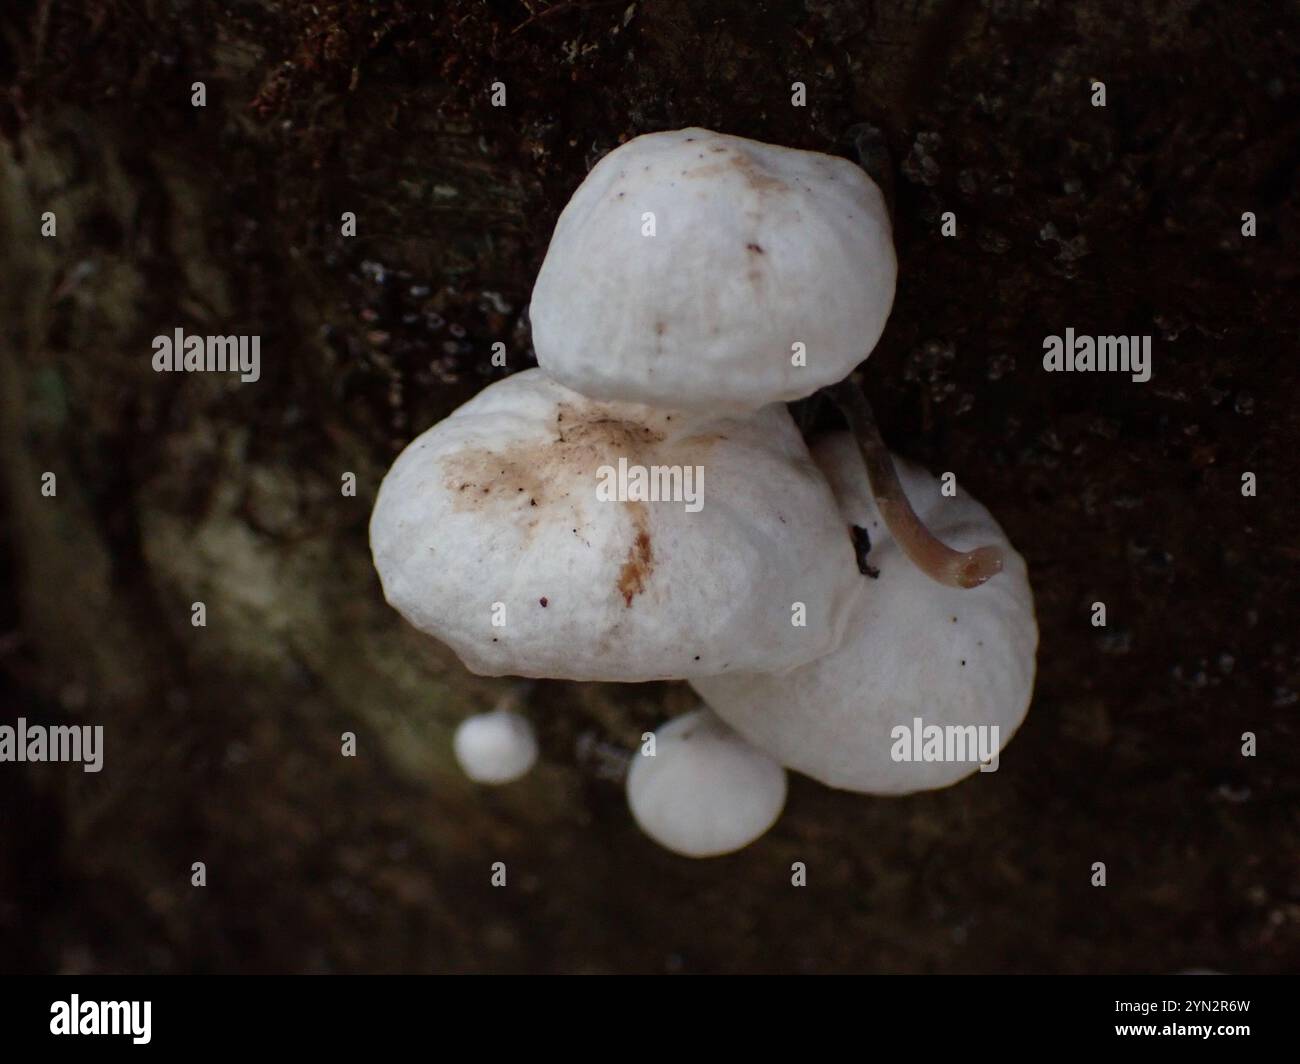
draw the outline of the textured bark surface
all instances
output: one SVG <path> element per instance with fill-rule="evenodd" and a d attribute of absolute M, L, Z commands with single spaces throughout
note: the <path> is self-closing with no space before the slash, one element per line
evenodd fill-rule
<path fill-rule="evenodd" d="M 1296 363 L 1300 24 L 1286 5 L 894 2 L 554 2 L 11 0 L 0 17 L 0 529 L 2 717 L 106 726 L 105 769 L 0 764 L 0 970 L 1122 971 L 1295 969 L 1300 962 L 1300 682 Z M 612 771 L 643 731 L 693 703 L 684 685 L 541 685 L 530 709 L 544 748 L 538 771 L 494 793 L 469 786 L 450 759 L 451 728 L 502 691 L 402 624 L 382 600 L 367 552 L 366 521 L 382 473 L 403 444 L 489 381 L 491 343 L 508 343 L 511 371 L 531 364 L 525 304 L 557 212 L 595 158 L 636 133 L 691 124 L 852 157 L 859 123 L 879 129 L 890 159 L 868 152 L 894 201 L 901 282 L 890 325 L 867 367 L 868 387 L 890 446 L 957 480 L 991 509 L 1030 562 L 1042 634 L 1036 702 L 997 772 L 938 793 L 890 801 L 836 793 L 796 778 L 785 816 L 765 839 L 734 857 L 691 863 L 658 850 L 633 826 Z M 173 330 L 262 336 L 261 381 L 152 372 L 150 339 Z M 1064 332 L 1153 335 L 1153 379 L 1043 373 L 1042 337 Z M 356 731 L 360 757 L 339 757 L 341 732 Z M 488 886 L 495 860 L 508 863 L 509 887 Z M 956 213 L 957 239 L 939 236 L 940 213 Z M 790 887 L 791 862 L 807 863 L 808 887 Z M 1106 82 L 1107 107 L 1089 106 L 1091 81 Z M 340 236 L 341 212 L 357 212 L 358 236 Z M 1092 602 L 1107 604 L 1108 628 L 1090 626 Z M 1240 756 L 1242 732 L 1257 733 L 1258 757 Z M 209 886 L 190 887 L 190 863 L 202 860 Z M 58 237 L 40 236 L 43 211 L 56 212 Z M 1092 862 L 1107 863 L 1108 886 L 1090 886 Z M 798 412 L 811 424 L 835 418 L 821 405 Z M 195 600 L 207 603 L 207 628 L 189 624 Z M 490 106 L 491 82 L 506 84 L 507 107 Z M 1242 212 L 1258 214 L 1258 236 L 1242 237 Z M 1242 472 L 1257 474 L 1258 497 L 1241 496 Z M 44 471 L 57 473 L 58 497 L 40 495 Z M 206 83 L 207 107 L 190 106 L 192 82 Z M 794 81 L 807 84 L 807 108 L 790 106 Z"/>

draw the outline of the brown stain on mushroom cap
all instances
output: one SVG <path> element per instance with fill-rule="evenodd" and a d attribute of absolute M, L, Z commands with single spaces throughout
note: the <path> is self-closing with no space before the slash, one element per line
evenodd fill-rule
<path fill-rule="evenodd" d="M 630 462 L 638 461 L 648 448 L 664 440 L 666 434 L 652 426 L 619 418 L 597 405 L 589 410 L 561 403 L 552 426 L 553 437 L 547 442 L 526 441 L 496 449 L 475 447 L 446 457 L 442 464 L 445 489 L 454 496 L 453 508 L 458 511 L 484 511 L 492 508 L 541 507 L 563 496 L 570 488 L 564 482 L 594 475 L 600 465 L 616 463 L 619 456 L 626 456 Z"/>
<path fill-rule="evenodd" d="M 626 560 L 620 569 L 616 585 L 618 591 L 624 598 L 625 606 L 631 608 L 634 597 L 644 591 L 647 582 L 654 569 L 654 558 L 646 511 L 645 503 L 633 503 L 633 521 L 635 533 L 632 544 L 629 548 Z"/>
<path fill-rule="evenodd" d="M 560 404 L 550 424 L 551 439 L 529 439 L 497 448 L 470 448 L 443 458 L 444 489 L 451 495 L 453 510 L 480 513 L 493 519 L 520 522 L 527 538 L 544 522 L 556 522 L 583 543 L 578 527 L 588 521 L 584 511 L 589 500 L 594 504 L 598 468 L 617 465 L 620 457 L 641 466 L 705 464 L 713 446 L 729 437 L 716 429 L 668 437 L 677 427 L 672 414 L 649 414 L 649 422 L 628 418 L 617 404 Z M 632 537 L 617 571 L 613 587 L 629 609 L 646 590 L 657 566 L 647 504 L 638 500 L 608 504 L 626 507 L 632 522 Z M 607 543 L 611 553 L 617 549 L 617 541 Z"/>
<path fill-rule="evenodd" d="M 510 507 L 531 508 L 534 504 L 541 505 L 548 497 L 545 478 L 533 462 L 513 447 L 499 451 L 480 449 L 468 450 L 449 457 L 443 461 L 444 487 L 453 496 L 453 509 L 458 512 L 481 511 Z"/>
<path fill-rule="evenodd" d="M 739 172 L 753 191 L 759 194 L 767 192 L 786 192 L 790 190 L 789 184 L 767 170 L 746 152 L 719 146 L 711 149 L 714 153 L 723 154 L 723 158 L 702 165 L 696 164 L 687 174 L 688 180 L 701 180 L 721 176 L 729 172 Z"/>
<path fill-rule="evenodd" d="M 611 456 L 640 454 L 645 447 L 661 442 L 666 438 L 666 433 L 646 424 L 617 417 L 598 406 L 586 411 L 569 404 L 560 404 L 555 420 L 556 442 L 570 457 L 580 457 L 583 452 L 589 452 L 603 463 Z"/>

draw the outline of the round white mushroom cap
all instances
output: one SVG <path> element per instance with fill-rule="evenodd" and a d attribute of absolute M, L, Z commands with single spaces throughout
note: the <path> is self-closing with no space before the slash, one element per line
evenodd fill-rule
<path fill-rule="evenodd" d="M 503 784 L 515 781 L 525 775 L 535 763 L 538 751 L 534 729 L 527 719 L 512 710 L 499 708 L 488 712 L 474 715 L 463 720 L 454 732 L 453 749 L 457 760 L 465 774 L 473 781 L 488 784 Z"/>
<path fill-rule="evenodd" d="M 947 786 L 977 770 L 981 754 L 996 754 L 1010 739 L 1027 713 L 1034 682 L 1037 629 L 1026 567 L 988 511 L 968 496 L 942 497 L 939 482 L 922 468 L 895 458 L 905 492 L 921 520 L 946 543 L 963 550 L 992 541 L 1005 549 L 1005 569 L 982 586 L 968 590 L 939 585 L 914 567 L 891 537 L 874 503 L 855 440 L 843 432 L 820 441 L 812 451 L 836 493 L 846 520 L 867 530 L 872 546 L 866 561 L 880 571 L 857 606 L 843 644 L 825 658 L 779 676 L 748 673 L 697 679 L 692 684 L 724 720 L 783 764 L 833 787 L 870 794 L 899 794 Z"/>
<path fill-rule="evenodd" d="M 539 364 L 565 385 L 594 397 L 690 408 L 749 407 L 800 398 L 845 377 L 876 345 L 892 305 L 897 271 L 890 224 L 881 192 L 859 166 L 840 158 L 692 128 L 639 136 L 609 153 L 592 169 L 560 216 L 534 289 L 529 313 Z"/>
<path fill-rule="evenodd" d="M 388 601 L 417 628 L 445 642 L 478 674 L 621 681 L 686 678 L 731 670 L 782 670 L 818 658 L 840 642 L 859 585 L 851 542 L 830 491 L 784 406 L 774 405 L 739 420 L 590 400 L 530 369 L 494 384 L 412 442 L 393 465 L 381 486 L 369 526 L 373 557 Z M 660 501 L 617 498 L 622 467 L 624 496 L 652 486 Z"/>
<path fill-rule="evenodd" d="M 733 852 L 756 840 L 774 824 L 784 807 L 787 786 L 785 769 L 734 732 L 705 706 L 669 721 L 654 733 L 655 754 L 635 754 L 625 783 L 629 807 L 639 827 L 658 844 L 685 857 L 709 857 Z"/>

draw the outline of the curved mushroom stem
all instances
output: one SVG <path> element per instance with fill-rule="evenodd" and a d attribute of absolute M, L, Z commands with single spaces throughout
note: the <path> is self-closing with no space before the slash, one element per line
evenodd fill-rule
<path fill-rule="evenodd" d="M 872 409 L 856 380 L 848 378 L 826 390 L 842 411 L 859 446 L 875 501 L 891 534 L 911 561 L 923 572 L 937 582 L 951 587 L 972 588 L 981 585 L 1003 569 L 1002 549 L 994 546 L 983 546 L 967 552 L 954 551 L 936 538 L 918 518 L 903 490 L 889 452 L 882 439 Z"/>

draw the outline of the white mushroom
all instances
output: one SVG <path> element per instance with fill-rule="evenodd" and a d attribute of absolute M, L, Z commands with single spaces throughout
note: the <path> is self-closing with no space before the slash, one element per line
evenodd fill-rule
<path fill-rule="evenodd" d="M 780 670 L 813 660 L 839 645 L 854 597 L 863 593 L 849 539 L 830 490 L 784 407 L 775 404 L 740 420 L 590 400 L 531 370 L 496 383 L 419 437 L 399 457 L 382 484 L 369 527 L 373 554 L 386 597 L 415 627 L 448 643 L 471 670 L 479 674 L 631 681 L 693 677 L 736 670 Z M 659 496 L 694 485 L 696 507 L 689 499 L 601 501 L 620 460 L 624 469 L 645 471 Z"/>
<path fill-rule="evenodd" d="M 524 776 L 536 762 L 538 748 L 534 729 L 528 720 L 513 709 L 511 700 L 506 699 L 493 710 L 468 717 L 459 724 L 453 736 L 453 752 L 464 773 L 475 782 L 494 785 L 510 783 Z"/>
<path fill-rule="evenodd" d="M 625 784 L 629 807 L 640 828 L 659 845 L 685 857 L 711 857 L 733 852 L 756 840 L 774 824 L 785 805 L 786 771 L 775 761 L 739 736 L 705 706 L 669 721 L 654 733 L 655 753 L 635 755 Z"/>
<path fill-rule="evenodd" d="M 881 192 L 859 167 L 844 159 L 691 128 L 639 136 L 606 155 L 579 186 L 558 222 L 533 292 L 530 313 L 538 363 L 563 384 L 594 397 L 700 409 L 749 407 L 801 398 L 846 376 L 876 345 L 893 301 L 896 267 L 890 224 Z"/>
<path fill-rule="evenodd" d="M 872 546 L 866 560 L 880 573 L 858 603 L 843 644 L 825 658 L 781 675 L 735 674 L 693 680 L 693 686 L 726 722 L 783 764 L 834 787 L 866 793 L 897 794 L 947 786 L 980 768 L 980 754 L 997 755 L 1025 717 L 1033 688 L 1037 631 L 1026 567 L 989 513 L 970 497 L 944 498 L 939 483 L 922 468 L 900 462 L 902 486 L 921 519 L 961 550 L 988 541 L 1002 546 L 1003 572 L 981 586 L 965 589 L 937 584 L 911 564 L 891 535 L 871 495 L 856 441 L 843 432 L 819 442 L 813 453 L 836 493 L 846 521 L 867 531 Z"/>

